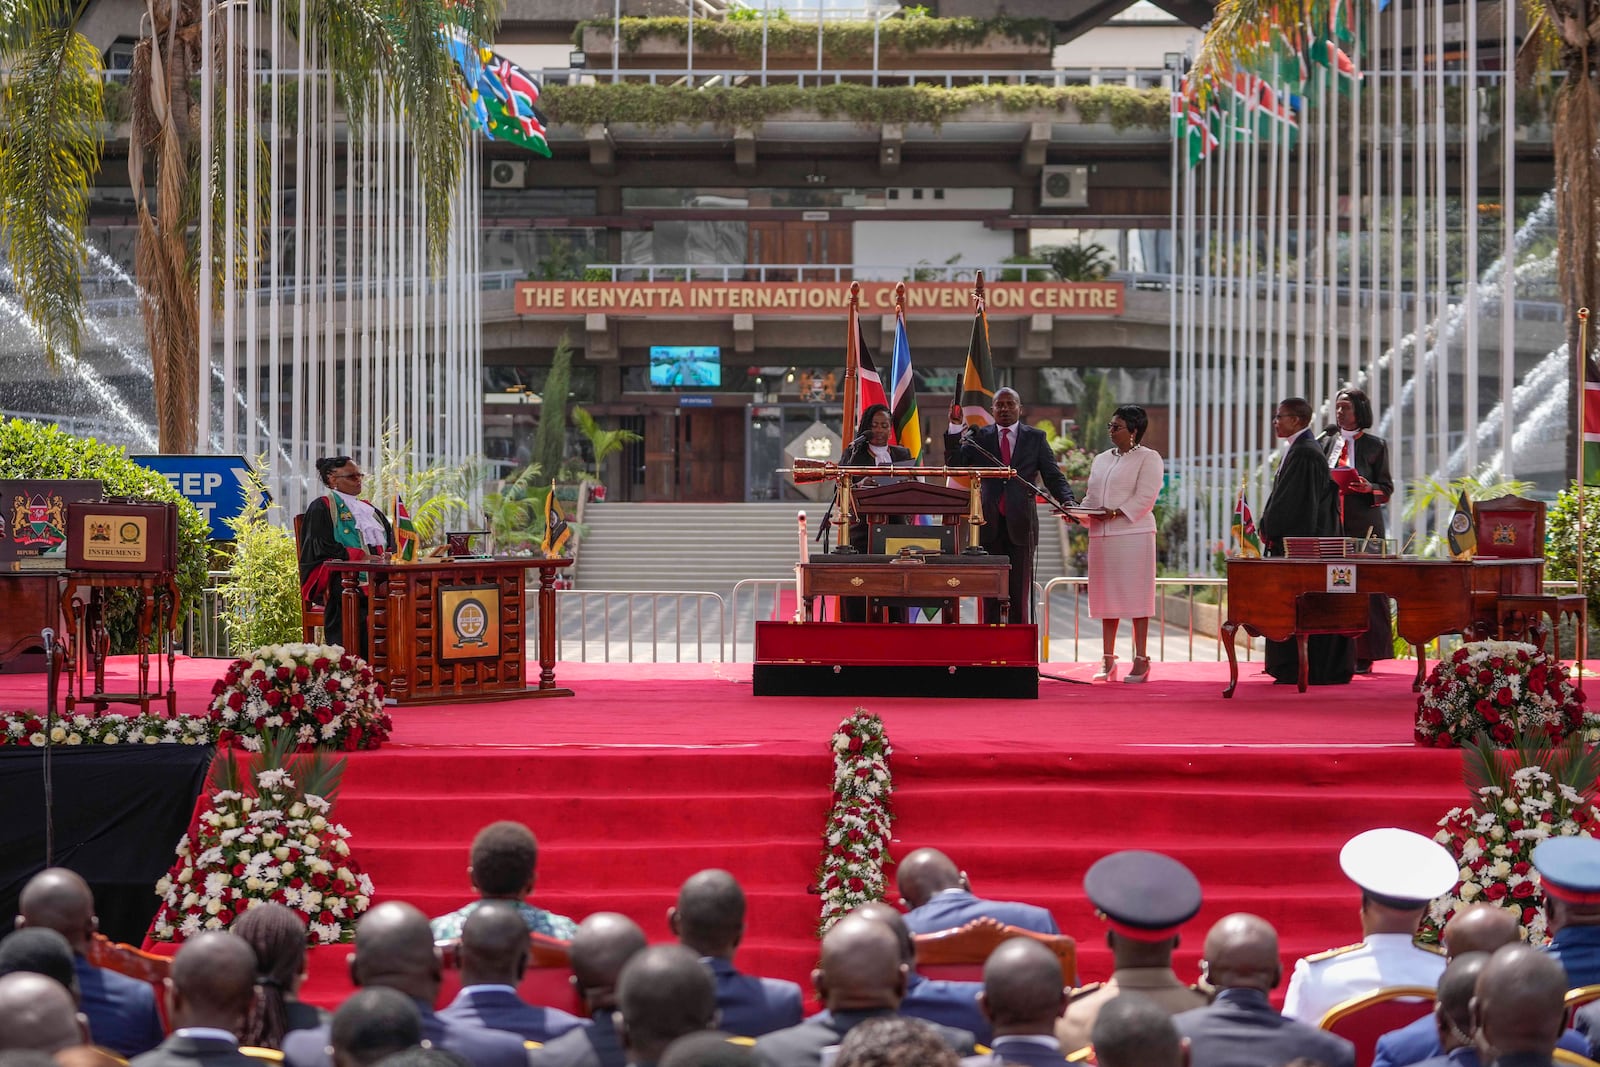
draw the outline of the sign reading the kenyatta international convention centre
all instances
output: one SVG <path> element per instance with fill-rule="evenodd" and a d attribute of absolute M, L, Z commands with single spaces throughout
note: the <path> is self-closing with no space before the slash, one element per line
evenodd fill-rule
<path fill-rule="evenodd" d="M 515 310 L 522 315 L 556 317 L 595 313 L 627 317 L 691 317 L 735 313 L 780 317 L 844 315 L 848 307 L 849 283 L 830 282 L 758 282 L 709 280 L 692 282 L 520 282 L 515 289 Z M 988 315 L 995 317 L 1047 314 L 1066 317 L 1104 318 L 1120 316 L 1124 310 L 1124 282 L 998 282 L 986 284 Z M 959 282 L 907 283 L 906 313 L 957 315 L 973 312 L 972 284 Z M 864 314 L 893 314 L 895 282 L 861 282 L 861 308 Z"/>

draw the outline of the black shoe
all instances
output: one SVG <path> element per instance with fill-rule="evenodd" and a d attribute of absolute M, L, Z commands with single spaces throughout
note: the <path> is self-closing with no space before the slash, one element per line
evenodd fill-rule
<path fill-rule="evenodd" d="M 1368 660 L 1357 660 L 1354 669 L 1354 673 L 1358 675 L 1370 675 L 1372 672 L 1372 661 Z"/>

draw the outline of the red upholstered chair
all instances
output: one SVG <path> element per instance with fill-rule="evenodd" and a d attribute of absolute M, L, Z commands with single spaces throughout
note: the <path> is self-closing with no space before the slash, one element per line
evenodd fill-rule
<path fill-rule="evenodd" d="M 1395 986 L 1381 989 L 1346 1001 L 1331 1008 L 1320 1021 L 1319 1028 L 1350 1040 L 1355 1046 L 1355 1061 L 1358 1067 L 1372 1063 L 1377 1039 L 1384 1034 L 1407 1025 L 1431 1011 L 1435 996 L 1435 989 L 1424 986 Z"/>
<path fill-rule="evenodd" d="M 1040 942 L 1060 960 L 1067 986 L 1076 985 L 1075 941 L 1067 935 L 1045 935 L 1002 923 L 992 918 L 982 917 L 957 928 L 913 936 L 918 972 L 929 978 L 947 980 L 980 981 L 982 968 L 991 952 L 1001 943 L 1014 937 L 1027 937 Z"/>
<path fill-rule="evenodd" d="M 1565 996 L 1564 1001 L 1568 1013 L 1569 1027 L 1577 1010 L 1587 1004 L 1600 999 L 1600 984 L 1582 986 L 1569 990 Z"/>
<path fill-rule="evenodd" d="M 149 952 L 128 944 L 112 941 L 103 934 L 95 933 L 90 939 L 85 956 L 90 964 L 148 983 L 154 987 L 156 1003 L 164 1028 L 167 1024 L 164 982 L 170 971 L 171 957 Z"/>
<path fill-rule="evenodd" d="M 1553 637 L 1553 655 L 1560 660 L 1559 627 L 1562 618 L 1570 616 L 1576 619 L 1577 657 L 1582 659 L 1587 625 L 1587 599 L 1581 594 L 1546 595 L 1542 590 L 1546 508 L 1545 503 L 1511 495 L 1472 504 L 1478 555 L 1485 558 L 1536 559 L 1542 561 L 1537 569 L 1538 583 L 1533 589 L 1482 595 L 1482 602 L 1476 605 L 1480 629 L 1504 639 L 1526 640 L 1543 648 L 1547 633 Z M 1543 625 L 1547 616 L 1550 621 L 1548 632 Z"/>
<path fill-rule="evenodd" d="M 532 955 L 529 967 L 518 987 L 519 994 L 529 1003 L 559 1009 L 584 1018 L 586 1014 L 576 989 L 571 981 L 569 942 L 530 932 L 529 938 Z M 436 942 L 444 968 L 439 1004 L 448 1004 L 460 990 L 460 947 L 459 938 Z"/>
<path fill-rule="evenodd" d="M 323 626 L 325 621 L 324 609 L 302 598 L 301 603 L 302 625 L 302 641 L 307 644 L 314 644 L 317 629 Z M 298 561 L 303 535 L 304 514 L 296 514 L 293 520 L 294 542 Z"/>

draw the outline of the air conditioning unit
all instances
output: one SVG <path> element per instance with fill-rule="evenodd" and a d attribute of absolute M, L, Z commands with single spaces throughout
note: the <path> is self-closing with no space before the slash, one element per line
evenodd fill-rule
<path fill-rule="evenodd" d="M 526 187 L 526 171 L 527 165 L 526 161 L 496 160 L 489 163 L 489 188 L 520 189 Z"/>
<path fill-rule="evenodd" d="M 1088 207 L 1089 166 L 1085 165 L 1044 166 L 1041 173 L 1040 204 L 1042 208 Z"/>

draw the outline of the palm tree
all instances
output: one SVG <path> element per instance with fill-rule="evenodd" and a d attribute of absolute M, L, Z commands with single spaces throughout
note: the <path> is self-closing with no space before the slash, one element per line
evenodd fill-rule
<path fill-rule="evenodd" d="M 78 28 L 89 7 L 87 0 L 13 0 L 0 21 L 0 65 L 12 72 L 0 93 L 0 126 L 7 134 L 0 151 L 0 238 L 6 242 L 19 298 L 40 333 L 51 365 L 79 357 L 84 306 L 82 287 L 89 186 L 99 168 L 104 118 L 104 85 L 100 54 Z M 146 0 L 145 36 L 136 47 L 131 90 L 130 179 L 138 204 L 136 278 L 144 293 L 145 328 L 155 370 L 157 419 L 162 452 L 190 452 L 196 444 L 200 353 L 196 227 L 201 172 L 208 167 L 221 185 L 226 137 L 214 136 L 212 159 L 201 160 L 198 76 L 205 65 L 202 22 L 222 10 L 222 0 Z M 426 203 L 428 245 L 436 267 L 441 263 L 466 141 L 454 67 L 438 27 L 452 25 L 481 40 L 490 37 L 499 16 L 495 0 L 305 0 L 305 22 L 320 51 L 312 64 L 334 72 L 334 90 L 356 130 L 372 115 L 380 85 L 407 121 Z M 230 78 L 242 45 L 225 40 L 226 19 L 214 19 L 211 67 Z M 240 228 L 257 179 L 239 165 L 239 218 L 218 223 Z M 254 115 L 223 116 L 219 109 L 208 122 L 237 122 L 247 138 L 256 136 Z M 292 38 L 300 31 L 300 5 L 287 4 L 284 28 Z M 153 204 L 144 196 L 147 178 L 154 180 Z"/>

